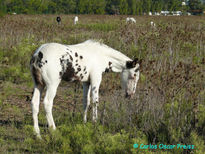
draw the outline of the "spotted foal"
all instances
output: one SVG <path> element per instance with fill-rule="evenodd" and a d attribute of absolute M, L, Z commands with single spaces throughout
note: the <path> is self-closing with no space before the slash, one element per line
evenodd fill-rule
<path fill-rule="evenodd" d="M 31 103 L 32 109 L 32 113 L 34 124 L 34 128 L 36 133 L 40 138 L 40 132 L 38 124 L 38 118 L 40 99 L 41 94 L 44 88 L 46 92 L 43 102 L 49 127 L 56 129 L 52 114 L 53 101 L 56 94 L 57 88 L 62 79 L 63 80 L 70 82 L 77 80 L 83 82 L 83 93 L 84 115 L 84 122 L 88 121 L 87 120 L 87 114 L 90 103 L 90 97 L 92 94 L 93 110 L 93 121 L 97 121 L 97 110 L 99 99 L 99 89 L 102 78 L 102 73 L 111 71 L 116 72 L 121 72 L 122 86 L 125 91 L 125 96 L 130 97 L 135 93 L 136 87 L 139 77 L 139 64 L 137 59 L 132 60 L 123 54 L 118 51 L 111 48 L 101 43 L 89 40 L 82 43 L 74 45 L 64 45 L 56 43 L 51 43 L 45 44 L 39 47 L 35 52 L 31 59 L 30 64 L 31 71 L 34 84 L 34 91 Z"/>

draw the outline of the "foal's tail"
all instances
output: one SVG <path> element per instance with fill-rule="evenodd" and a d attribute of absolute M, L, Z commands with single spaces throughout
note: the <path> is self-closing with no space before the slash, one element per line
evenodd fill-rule
<path fill-rule="evenodd" d="M 38 57 L 34 56 L 33 55 L 30 61 L 30 68 L 33 80 L 35 84 L 35 86 L 37 86 L 39 88 L 43 88 L 45 85 L 45 83 L 44 83 L 40 69 L 38 65 Z"/>

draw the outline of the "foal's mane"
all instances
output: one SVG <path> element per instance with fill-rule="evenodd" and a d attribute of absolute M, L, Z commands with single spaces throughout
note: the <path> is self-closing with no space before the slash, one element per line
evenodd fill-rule
<path fill-rule="evenodd" d="M 100 54 L 104 54 L 106 56 L 108 56 L 114 59 L 123 60 L 131 60 L 131 59 L 122 53 L 110 47 L 99 41 L 93 40 L 88 40 L 82 43 L 83 44 L 87 44 L 85 45 L 92 46 L 98 48 L 100 47 L 105 49 L 105 50 L 101 50 Z M 103 53 L 101 52 L 103 51 Z"/>

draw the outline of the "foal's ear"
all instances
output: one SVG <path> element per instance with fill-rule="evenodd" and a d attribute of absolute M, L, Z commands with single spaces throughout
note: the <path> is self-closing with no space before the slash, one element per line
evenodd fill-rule
<path fill-rule="evenodd" d="M 131 69 L 129 68 L 134 68 L 138 62 L 138 58 L 136 58 L 132 61 L 127 61 L 126 64 L 126 68 Z"/>

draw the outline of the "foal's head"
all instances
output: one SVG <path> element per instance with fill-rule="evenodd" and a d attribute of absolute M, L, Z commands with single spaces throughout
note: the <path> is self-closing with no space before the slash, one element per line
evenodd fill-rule
<path fill-rule="evenodd" d="M 135 60 L 131 61 L 127 61 L 126 63 L 126 67 L 122 72 L 121 76 L 122 78 L 122 87 L 125 91 L 125 96 L 128 97 L 132 97 L 134 94 L 136 90 L 137 83 L 139 79 L 139 65 L 137 57 Z"/>

